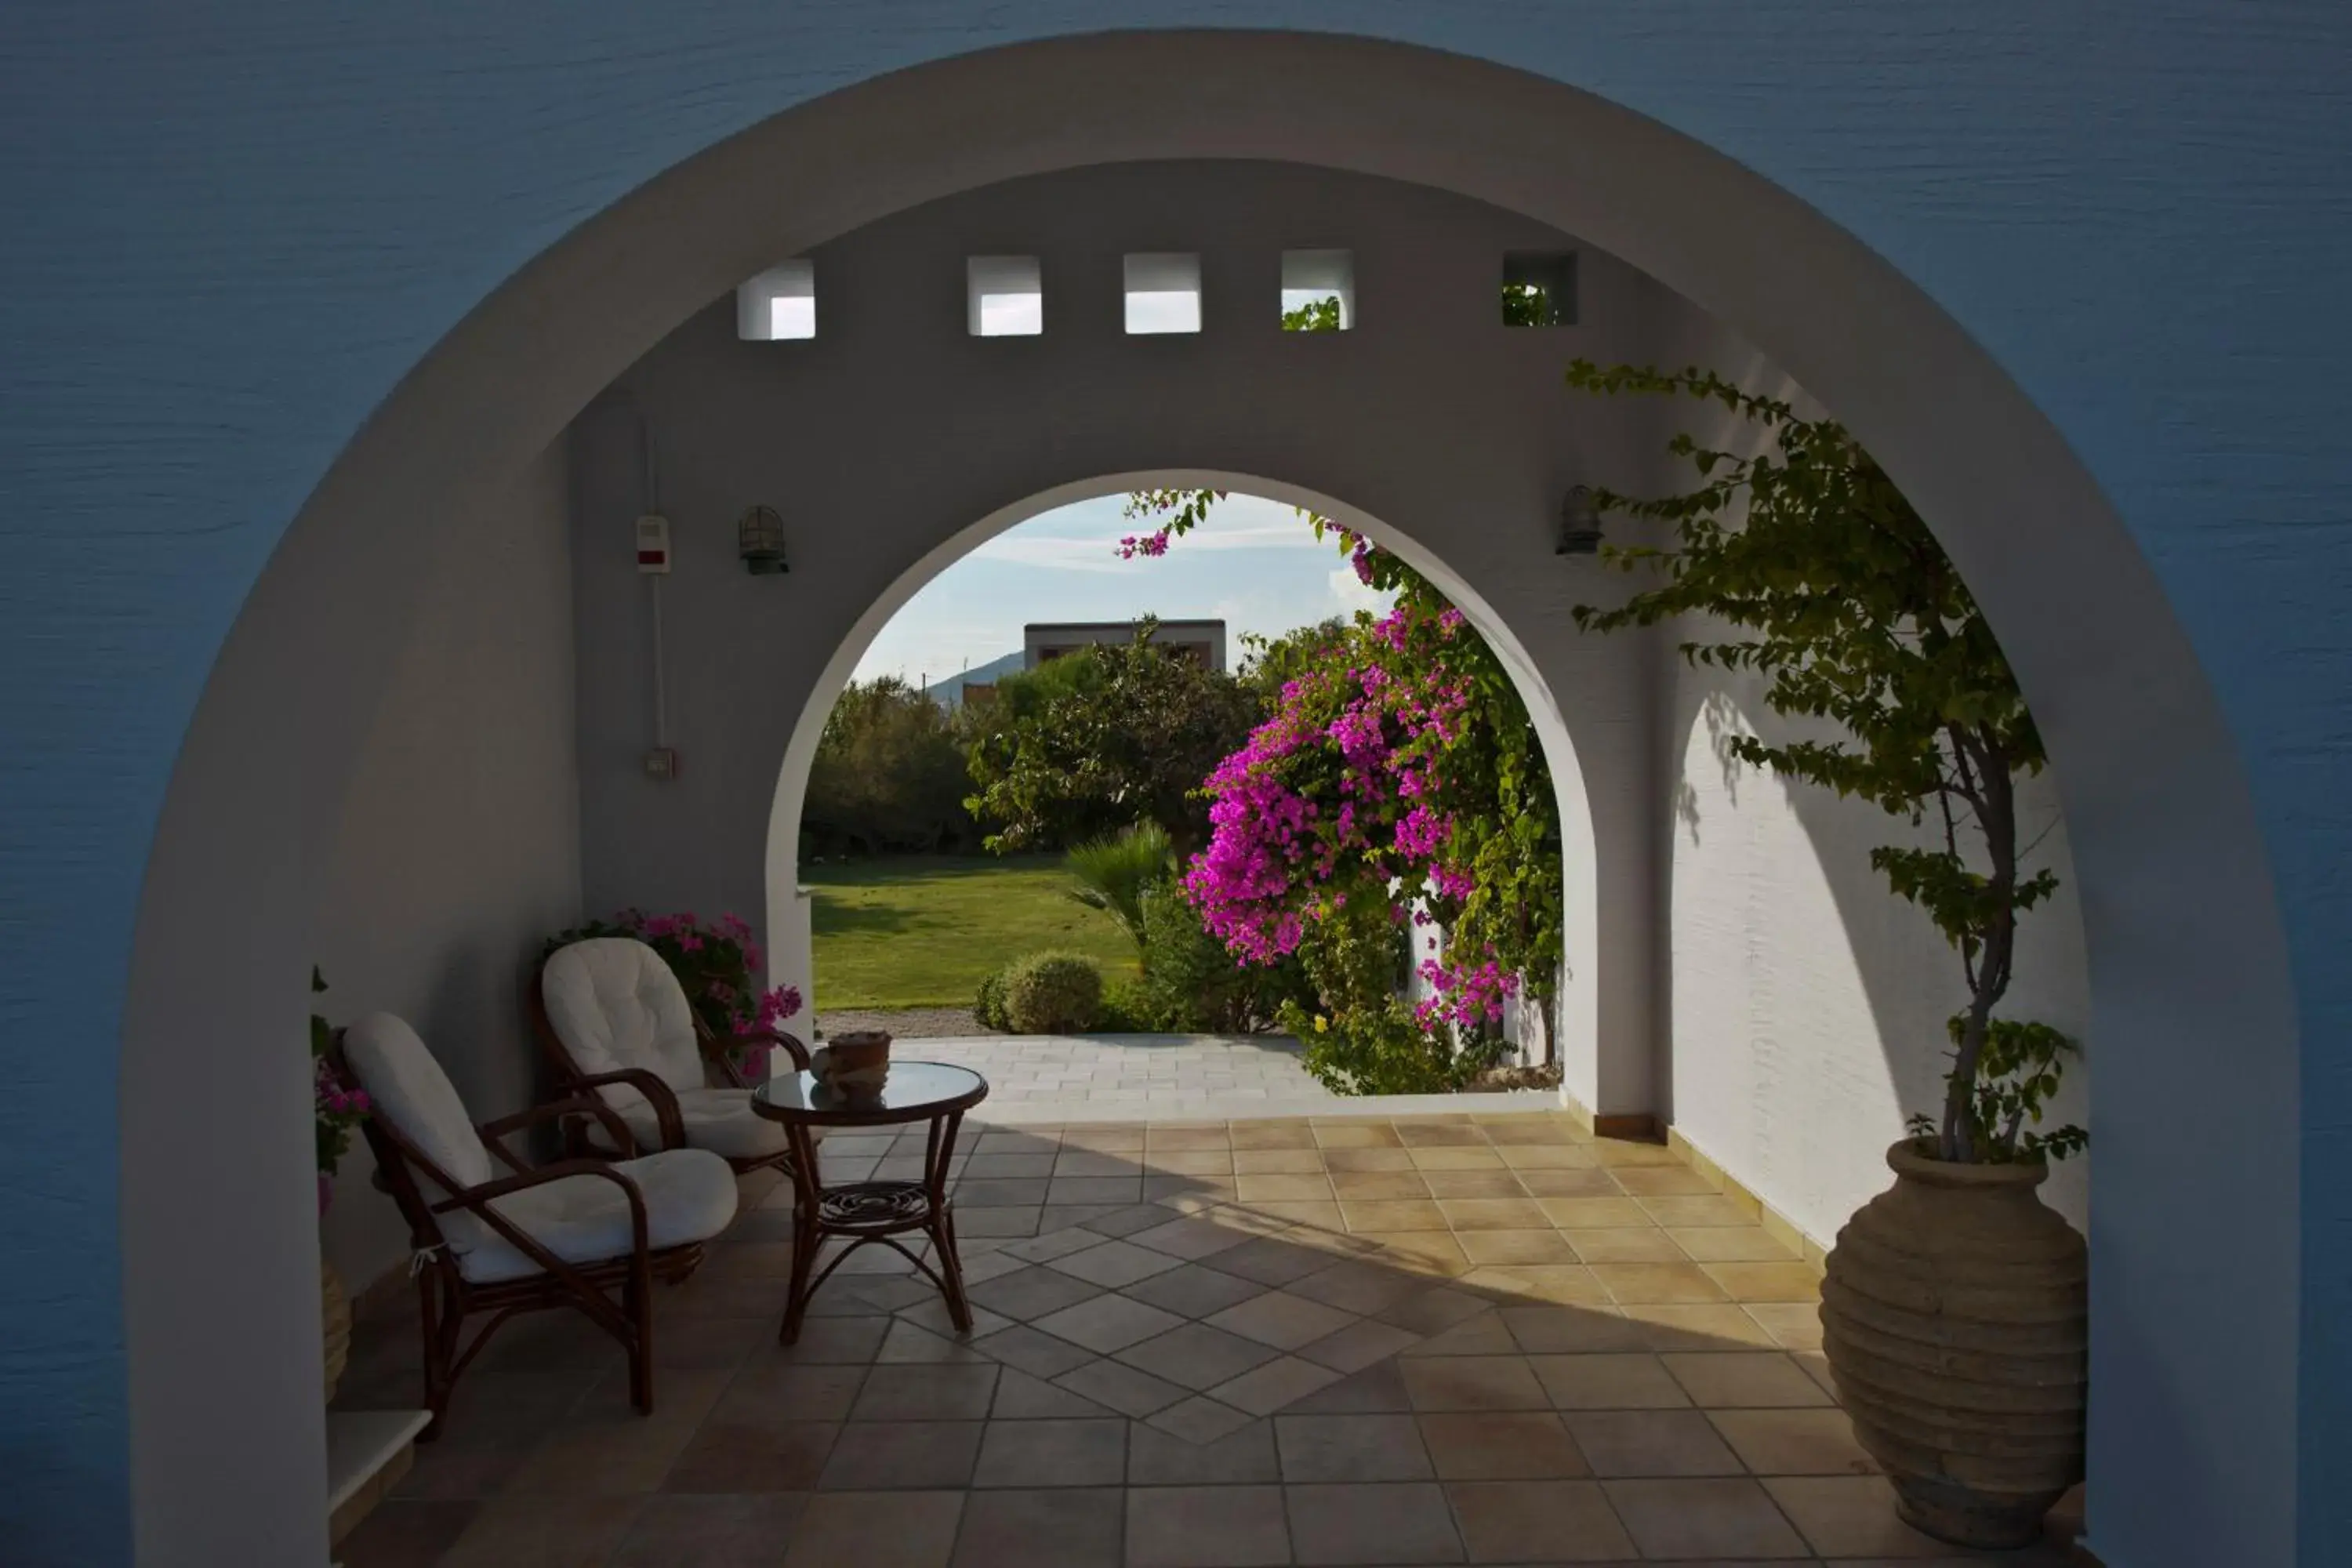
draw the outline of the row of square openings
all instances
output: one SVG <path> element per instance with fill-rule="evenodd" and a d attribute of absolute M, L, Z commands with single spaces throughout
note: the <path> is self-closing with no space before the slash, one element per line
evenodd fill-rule
<path fill-rule="evenodd" d="M 1131 253 L 1124 257 L 1124 327 L 1132 335 L 1197 333 L 1202 330 L 1202 292 L 1198 253 Z M 1036 256 L 976 256 L 966 259 L 968 331 L 975 337 L 1034 336 L 1044 333 L 1043 268 Z M 1281 257 L 1280 325 L 1288 331 L 1348 331 L 1356 325 L 1356 295 L 1350 250 L 1286 250 Z M 803 340 L 817 335 L 814 263 L 796 258 L 767 270 L 738 289 L 738 337 L 751 341 Z M 1504 257 L 1500 309 L 1503 324 L 1513 326 L 1570 325 L 1576 321 L 1576 259 L 1573 253 L 1513 252 Z"/>

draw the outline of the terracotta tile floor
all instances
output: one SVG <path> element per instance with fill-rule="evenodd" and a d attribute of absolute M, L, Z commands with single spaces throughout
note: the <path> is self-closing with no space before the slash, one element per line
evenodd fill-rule
<path fill-rule="evenodd" d="M 347 1568 L 674 1564 L 712 1568 L 1187 1568 L 1296 1563 L 1806 1563 L 1948 1564 L 1975 1561 L 1906 1529 L 1836 1405 L 1819 1352 L 1811 1273 L 1658 1147 L 1591 1140 L 1563 1116 L 1542 1113 L 979 1129 L 967 1133 L 958 1210 L 976 1331 L 955 1335 L 935 1294 L 895 1257 L 869 1248 L 821 1291 L 798 1346 L 774 1342 L 789 1265 L 790 1195 L 768 1179 L 746 1179 L 742 1215 L 694 1279 L 660 1296 L 656 1413 L 629 1411 L 619 1351 L 572 1313 L 511 1324 L 462 1384 L 444 1436 L 337 1554 Z M 414 1319 L 391 1310 L 362 1324 L 340 1403 L 353 1409 L 417 1401 Z M 824 1155 L 834 1180 L 896 1174 L 919 1150 L 919 1136 L 833 1139 Z M 2042 1552 L 1989 1560 L 2055 1564 Z"/>

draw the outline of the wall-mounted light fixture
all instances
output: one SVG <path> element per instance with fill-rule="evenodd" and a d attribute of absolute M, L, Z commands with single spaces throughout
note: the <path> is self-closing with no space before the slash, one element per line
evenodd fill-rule
<path fill-rule="evenodd" d="M 739 552 L 751 574 L 784 574 L 789 569 L 785 554 L 782 521 L 776 510 L 761 504 L 748 509 L 738 521 Z"/>
<path fill-rule="evenodd" d="M 1561 555 L 1587 555 L 1598 553 L 1603 538 L 1601 520 L 1592 491 L 1587 487 L 1578 484 L 1568 490 L 1561 505 L 1560 528 L 1555 553 Z"/>

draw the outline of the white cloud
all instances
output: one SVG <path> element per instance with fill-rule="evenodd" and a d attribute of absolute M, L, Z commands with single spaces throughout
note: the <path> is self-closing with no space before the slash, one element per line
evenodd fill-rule
<path fill-rule="evenodd" d="M 1202 526 L 1173 545 L 1167 559 L 1121 561 L 1115 552 L 1120 537 L 1145 531 L 1148 525 L 1123 516 L 1124 497 L 1099 497 L 1055 510 L 989 540 L 924 588 L 886 626 L 858 664 L 861 679 L 888 671 L 939 679 L 1019 647 L 1024 622 L 1126 619 L 1149 611 L 1166 617 L 1214 616 L 1227 621 L 1231 658 L 1242 658 L 1241 633 L 1254 631 L 1271 636 L 1360 607 L 1385 610 L 1385 598 L 1362 588 L 1328 540 L 1318 541 L 1301 515 L 1286 502 L 1235 493 L 1213 508 Z"/>
<path fill-rule="evenodd" d="M 1017 528 L 981 544 L 965 559 L 993 561 L 1050 570 L 1097 573 L 1119 573 L 1131 569 L 1131 564 L 1118 558 L 1112 542 L 1099 538 L 1062 538 L 1025 534 Z"/>
<path fill-rule="evenodd" d="M 1352 565 L 1344 564 L 1330 572 L 1328 581 L 1331 595 L 1342 615 L 1351 615 L 1359 609 L 1370 611 L 1376 616 L 1386 614 L 1392 606 L 1391 595 L 1363 583 L 1358 576 Z"/>
<path fill-rule="evenodd" d="M 967 558 L 1010 563 L 1043 569 L 1095 573 L 1129 571 L 1150 563 L 1124 561 L 1115 552 L 1118 539 L 1150 530 L 1142 521 L 1120 519 L 1115 531 L 1107 526 L 1101 534 L 1085 535 L 1032 533 L 1025 523 L 978 545 Z M 1305 552 L 1330 550 L 1329 542 L 1318 540 L 1302 520 L 1289 517 L 1258 521 L 1229 521 L 1230 504 L 1213 509 L 1202 524 L 1171 546 L 1171 552 Z"/>

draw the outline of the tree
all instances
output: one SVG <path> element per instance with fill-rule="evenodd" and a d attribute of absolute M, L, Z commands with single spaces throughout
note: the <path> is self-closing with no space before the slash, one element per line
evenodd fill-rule
<path fill-rule="evenodd" d="M 867 682 L 850 682 L 829 715 L 812 767 L 803 827 L 814 845 L 842 853 L 930 852 L 968 843 L 977 829 L 964 805 L 964 746 L 952 716 L 928 696 L 892 676 Z"/>
<path fill-rule="evenodd" d="M 1360 579 L 1396 595 L 1391 615 L 1307 629 L 1260 652 L 1252 675 L 1270 686 L 1268 719 L 1207 778 L 1213 836 L 1188 866 L 1183 887 L 1208 930 L 1245 963 L 1266 966 L 1297 955 L 1315 982 L 1324 1010 L 1291 1023 L 1307 1041 L 1309 1068 L 1344 1088 L 1384 1093 L 1450 1087 L 1492 1057 L 1504 998 L 1524 988 L 1547 1025 L 1560 957 L 1564 893 L 1556 798 L 1532 721 L 1498 658 L 1444 595 L 1401 560 L 1320 518 L 1308 519 L 1318 533 L 1335 533 Z M 1154 531 L 1123 541 L 1122 554 L 1156 556 L 1204 517 L 1217 492 L 1160 490 L 1131 497 L 1129 515 L 1160 521 Z M 1426 903 L 1419 969 L 1433 994 L 1416 1008 L 1398 999 L 1410 959 L 1399 930 L 1416 899 Z"/>
<path fill-rule="evenodd" d="M 1949 1024 L 1954 1053 L 1940 1123 L 1915 1117 L 1914 1132 L 1934 1132 L 1942 1159 L 1969 1163 L 2074 1152 L 2086 1141 L 2079 1127 L 2032 1133 L 2073 1044 L 2049 1026 L 1993 1017 L 2013 975 L 2019 915 L 2049 898 L 2059 884 L 2051 869 L 2025 870 L 2018 840 L 2014 782 L 2044 767 L 2042 742 L 1998 641 L 1942 548 L 1888 476 L 1842 425 L 1798 416 L 1790 404 L 1750 395 L 1712 373 L 1598 366 L 1576 361 L 1568 383 L 1587 392 L 1689 397 L 1717 403 L 1744 417 L 1763 440 L 1751 457 L 1705 447 L 1685 433 L 1668 449 L 1692 465 L 1702 483 L 1689 491 L 1646 500 L 1601 492 L 1600 509 L 1665 524 L 1677 548 L 1607 547 L 1604 560 L 1664 579 L 1616 609 L 1576 608 L 1579 626 L 1604 632 L 1694 614 L 1718 618 L 1744 635 L 1680 646 L 1689 662 L 1766 677 L 1766 704 L 1782 716 L 1834 721 L 1849 741 L 1732 742 L 1740 760 L 1941 828 L 1941 847 L 1879 847 L 1870 857 L 1895 895 L 1922 908 L 1959 955 L 1969 1000 Z"/>
<path fill-rule="evenodd" d="M 1146 619 L 1129 644 L 1092 647 L 1000 682 L 996 700 L 982 712 L 967 766 L 975 791 L 964 802 L 973 816 L 997 826 L 984 842 L 997 852 L 1073 846 L 1149 820 L 1165 830 L 1178 853 L 1188 852 L 1206 833 L 1206 806 L 1193 793 L 1216 761 L 1237 745 L 1259 715 L 1253 694 L 1234 678 L 1149 640 L 1157 622 Z"/>
<path fill-rule="evenodd" d="M 1255 692 L 1263 708 L 1270 712 L 1286 683 L 1344 655 L 1345 647 L 1354 635 L 1353 622 L 1338 616 L 1270 638 L 1255 634 L 1244 634 L 1242 640 L 1247 652 L 1240 678 Z"/>

